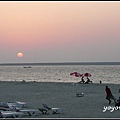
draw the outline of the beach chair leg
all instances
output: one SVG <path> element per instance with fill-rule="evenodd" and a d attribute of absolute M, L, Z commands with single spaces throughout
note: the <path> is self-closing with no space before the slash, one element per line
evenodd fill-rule
<path fill-rule="evenodd" d="M 31 116 L 33 115 L 29 112 L 27 112 L 29 116 Z"/>
<path fill-rule="evenodd" d="M 57 114 L 57 110 L 52 112 L 54 113 L 52 114 Z"/>
<path fill-rule="evenodd" d="M 63 112 L 63 110 L 61 109 L 55 109 L 57 110 L 52 110 L 53 112 L 53 114 L 59 114 Z"/>
<path fill-rule="evenodd" d="M 47 110 L 45 109 L 40 109 L 38 110 L 44 114 L 48 113 L 47 112 Z"/>

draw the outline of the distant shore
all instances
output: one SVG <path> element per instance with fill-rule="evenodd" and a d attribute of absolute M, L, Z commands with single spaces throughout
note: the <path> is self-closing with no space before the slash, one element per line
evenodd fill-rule
<path fill-rule="evenodd" d="M 119 98 L 120 94 L 118 91 L 120 87 L 120 85 L 118 84 L 101 84 L 95 83 L 87 84 L 67 83 L 47 82 L 24 82 L 26 81 L 18 82 L 13 81 L 15 82 L 0 81 L 0 85 L 1 97 L 0 101 L 2 102 L 19 101 L 23 101 L 27 103 L 28 107 L 34 109 L 43 108 L 42 103 L 44 103 L 51 107 L 55 107 L 62 108 L 64 109 L 64 113 L 60 114 L 55 114 L 43 115 L 43 114 L 39 112 L 40 113 L 36 116 L 33 117 L 38 118 L 120 118 L 120 110 L 115 110 L 112 112 L 109 111 L 111 110 L 107 110 L 103 112 L 104 108 L 109 106 L 113 107 L 114 106 L 114 102 L 112 101 L 111 105 L 109 105 L 107 100 L 104 98 L 106 98 L 105 87 L 107 85 L 111 88 L 113 95 L 117 98 Z M 76 96 L 77 92 L 78 94 L 82 93 L 85 95 L 82 97 L 78 97 Z M 31 117 L 27 116 L 25 116 L 29 118 Z"/>

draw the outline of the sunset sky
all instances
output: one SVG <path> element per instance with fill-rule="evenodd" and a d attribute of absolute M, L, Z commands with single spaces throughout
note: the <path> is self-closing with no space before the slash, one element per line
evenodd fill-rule
<path fill-rule="evenodd" d="M 120 6 L 120 2 L 61 2 L 39 2 L 19 2 L 0 2 L 0 63 L 35 63 L 58 62 L 120 62 Z M 19 52 L 23 53 L 23 57 L 18 57 L 17 55 Z"/>

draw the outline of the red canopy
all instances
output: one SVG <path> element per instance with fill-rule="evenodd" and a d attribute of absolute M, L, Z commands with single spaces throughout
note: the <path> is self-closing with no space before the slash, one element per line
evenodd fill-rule
<path fill-rule="evenodd" d="M 74 72 L 72 73 L 69 74 L 76 77 L 82 77 L 80 76 L 84 75 L 77 72 Z"/>
<path fill-rule="evenodd" d="M 93 76 L 89 73 L 82 74 L 86 77 L 90 77 Z"/>

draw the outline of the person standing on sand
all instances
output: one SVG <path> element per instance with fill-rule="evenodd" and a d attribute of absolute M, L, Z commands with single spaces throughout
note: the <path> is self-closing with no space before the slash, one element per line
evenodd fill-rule
<path fill-rule="evenodd" d="M 114 100 L 115 104 L 116 102 L 116 100 L 114 96 L 113 96 L 111 91 L 109 87 L 107 85 L 105 89 L 106 93 L 106 98 L 109 102 L 109 105 L 111 103 L 111 99 Z"/>

